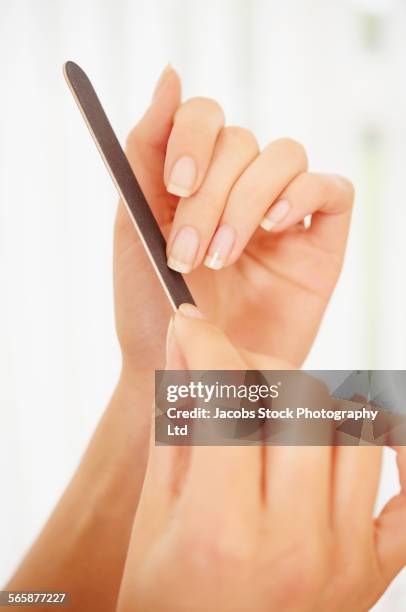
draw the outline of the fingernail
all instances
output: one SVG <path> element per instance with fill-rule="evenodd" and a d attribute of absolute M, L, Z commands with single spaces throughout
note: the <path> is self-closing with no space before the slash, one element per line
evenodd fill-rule
<path fill-rule="evenodd" d="M 261 227 L 267 231 L 271 231 L 277 223 L 280 223 L 287 215 L 290 209 L 290 203 L 286 200 L 280 200 L 271 206 L 267 214 L 260 223 Z"/>
<path fill-rule="evenodd" d="M 184 226 L 177 232 L 170 249 L 167 265 L 172 269 L 181 273 L 187 273 L 192 270 L 199 246 L 199 236 L 197 231 L 195 228 L 188 226 Z"/>
<path fill-rule="evenodd" d="M 177 160 L 172 169 L 167 187 L 167 191 L 172 194 L 185 198 L 190 196 L 192 192 L 196 177 L 196 165 L 193 159 L 189 156 L 183 156 Z"/>
<path fill-rule="evenodd" d="M 163 92 L 165 88 L 166 78 L 171 71 L 173 71 L 173 66 L 169 63 L 168 63 L 162 72 L 158 80 L 153 93 L 152 101 L 155 102 L 160 96 Z"/>
<path fill-rule="evenodd" d="M 224 224 L 219 227 L 214 236 L 210 245 L 207 256 L 204 261 L 204 265 L 214 270 L 218 270 L 224 267 L 231 252 L 235 241 L 236 235 L 235 231 L 231 226 Z"/>
<path fill-rule="evenodd" d="M 179 312 L 183 315 L 187 317 L 192 318 L 205 319 L 205 316 L 201 313 L 197 307 L 191 304 L 185 303 L 184 303 L 179 306 Z"/>

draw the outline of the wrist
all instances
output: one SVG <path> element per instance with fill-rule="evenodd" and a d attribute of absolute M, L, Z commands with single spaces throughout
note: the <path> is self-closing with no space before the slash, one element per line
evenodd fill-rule
<path fill-rule="evenodd" d="M 154 391 L 155 371 L 149 368 L 142 369 L 133 367 L 127 362 L 123 361 L 121 371 L 108 408 L 109 412 L 119 413 L 123 416 L 126 415 L 134 423 L 146 422 L 150 424 L 152 415 L 154 399 Z"/>
<path fill-rule="evenodd" d="M 134 367 L 130 362 L 123 360 L 121 369 L 117 383 L 116 389 L 125 394 L 133 395 L 145 393 L 148 390 L 153 389 L 155 377 L 155 370 L 151 368 L 146 368 Z"/>

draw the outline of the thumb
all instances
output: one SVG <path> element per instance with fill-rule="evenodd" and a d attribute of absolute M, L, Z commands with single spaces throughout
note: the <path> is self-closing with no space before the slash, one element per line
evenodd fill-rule
<path fill-rule="evenodd" d="M 387 580 L 391 581 L 396 575 L 406 564 L 406 531 L 404 527 L 406 522 L 406 447 L 395 447 L 397 454 L 397 462 L 399 473 L 399 479 L 401 487 L 400 493 L 391 499 L 384 508 L 376 520 L 378 554 L 384 575 Z"/>
<path fill-rule="evenodd" d="M 178 199 L 167 192 L 163 179 L 164 165 L 167 142 L 172 128 L 174 115 L 180 104 L 181 96 L 181 85 L 179 76 L 173 68 L 168 64 L 161 75 L 156 86 L 151 103 L 141 119 L 131 132 L 128 138 L 126 151 L 129 161 L 146 198 L 160 224 L 168 220 L 167 215 L 170 209 L 170 205 L 175 205 Z"/>
<path fill-rule="evenodd" d="M 247 367 L 241 355 L 224 333 L 208 321 L 195 306 L 188 304 L 182 304 L 175 315 L 170 331 L 172 339 L 176 342 L 177 349 L 182 355 L 187 369 L 192 370 L 243 370 Z M 168 361 L 166 369 L 173 369 Z"/>

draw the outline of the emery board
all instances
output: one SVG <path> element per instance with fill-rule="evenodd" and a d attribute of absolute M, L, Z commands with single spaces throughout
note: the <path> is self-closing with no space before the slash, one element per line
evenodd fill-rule
<path fill-rule="evenodd" d="M 128 211 L 154 269 L 174 311 L 183 303 L 195 303 L 181 273 L 172 270 L 167 266 L 166 249 L 166 241 L 144 195 L 93 87 L 85 72 L 75 62 L 69 61 L 64 64 L 64 75 L 103 160 L 111 176 L 120 196 Z"/>

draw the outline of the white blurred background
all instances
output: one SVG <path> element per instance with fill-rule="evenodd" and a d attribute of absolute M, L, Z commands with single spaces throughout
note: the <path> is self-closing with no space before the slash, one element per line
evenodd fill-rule
<path fill-rule="evenodd" d="M 111 276 L 112 226 L 117 196 L 62 77 L 61 65 L 71 58 L 87 69 L 121 141 L 145 108 L 161 70 L 169 60 L 182 76 L 185 97 L 198 94 L 217 98 L 224 107 L 228 122 L 245 125 L 256 132 L 261 144 L 280 136 L 292 136 L 306 145 L 312 169 L 342 173 L 350 177 L 357 187 L 357 198 L 345 269 L 306 367 L 313 368 L 373 369 L 406 368 L 406 287 L 403 263 L 406 259 L 404 183 L 406 155 L 406 2 L 399 0 L 172 0 L 1 0 L 0 9 L 1 94 L 0 99 L 0 533 L 0 584 L 5 581 L 45 520 L 74 469 L 116 381 L 119 364 L 118 349 L 114 333 Z M 406 574 L 400 575 L 375 610 L 396 612 L 406 610 Z M 397 489 L 397 479 L 391 455 L 385 461 L 379 505 Z"/>

